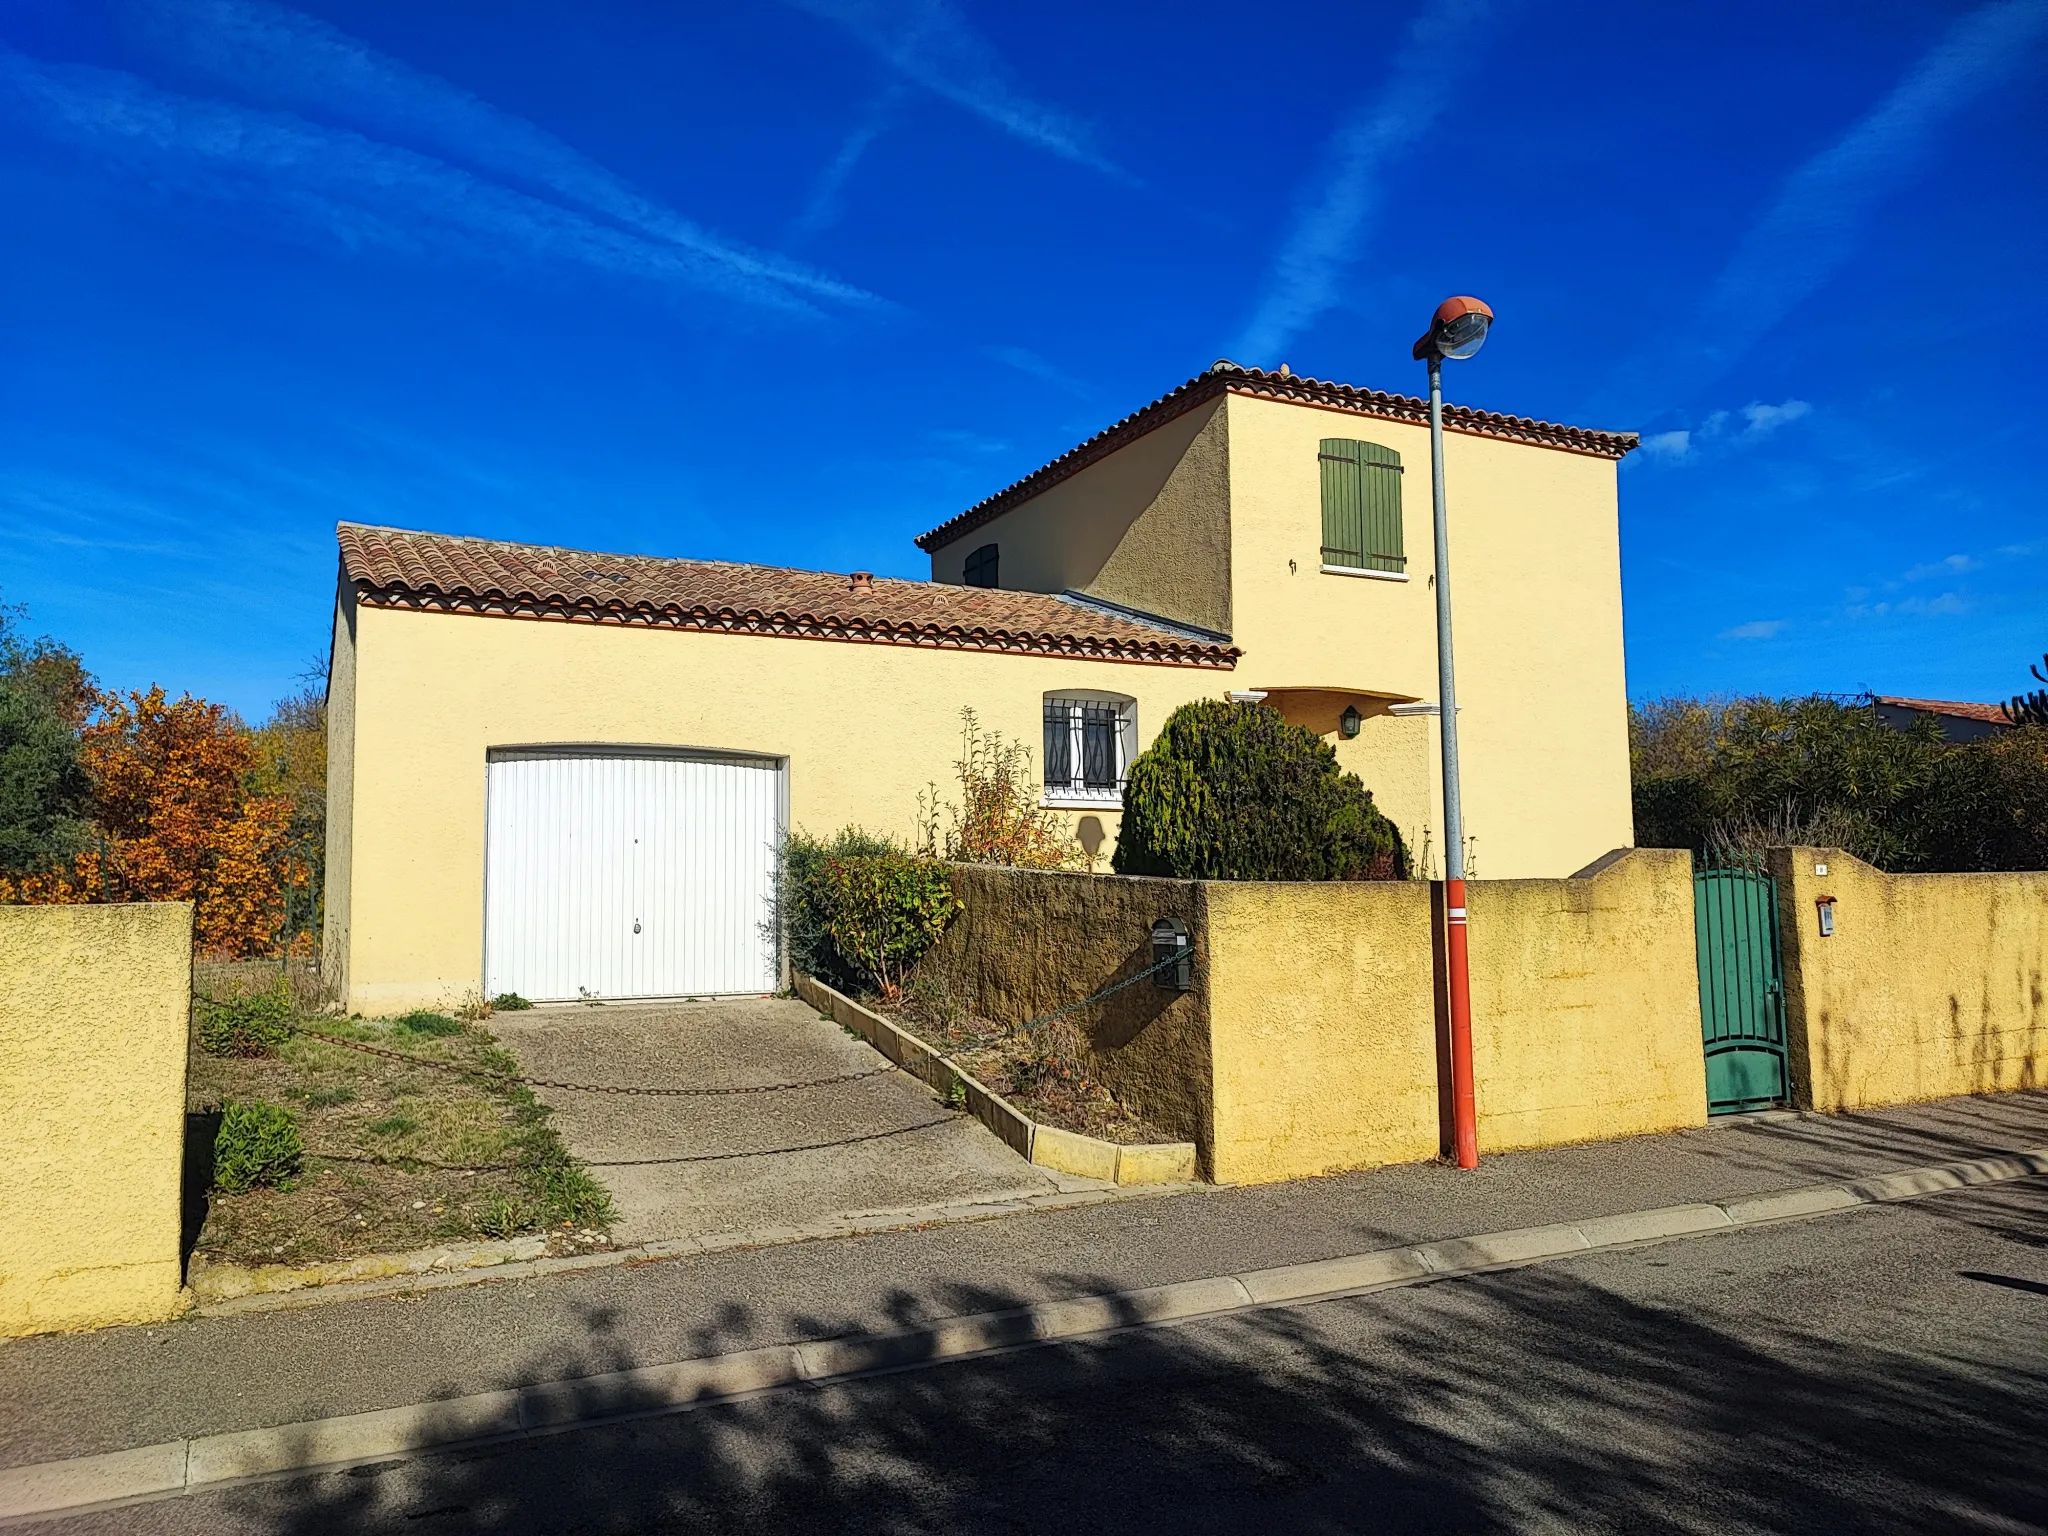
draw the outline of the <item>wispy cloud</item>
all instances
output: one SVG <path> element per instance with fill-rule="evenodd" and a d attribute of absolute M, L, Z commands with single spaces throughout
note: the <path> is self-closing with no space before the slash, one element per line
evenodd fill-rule
<path fill-rule="evenodd" d="M 1715 450 L 1737 450 L 1752 447 L 1788 424 L 1810 415 L 1813 407 L 1804 400 L 1789 399 L 1777 405 L 1754 401 L 1736 411 L 1718 410 L 1709 414 L 1694 428 L 1676 429 L 1644 436 L 1640 446 L 1644 455 L 1653 462 L 1672 463 L 1693 462 Z"/>
<path fill-rule="evenodd" d="M 985 356 L 1082 399 L 1093 398 L 1097 392 L 1092 386 L 1030 350 L 1014 346 L 991 346 L 983 349 Z"/>
<path fill-rule="evenodd" d="M 1378 94 L 1344 120 L 1326 145 L 1323 168 L 1304 198 L 1267 276 L 1257 308 L 1233 350 L 1236 357 L 1267 367 L 1281 360 L 1280 352 L 1336 303 L 1341 281 L 1359 252 L 1381 196 L 1380 180 L 1390 160 L 1416 143 L 1446 108 L 1454 81 L 1471 67 L 1471 38 L 1483 35 L 1493 0 L 1429 0 L 1411 23 Z"/>
<path fill-rule="evenodd" d="M 874 296 L 802 264 L 719 236 L 638 189 L 550 133 L 445 81 L 387 57 L 322 21 L 262 0 L 133 0 L 124 13 L 139 44 L 170 67 L 224 89 L 242 105 L 155 93 L 161 115 L 183 102 L 183 116 L 211 118 L 200 134 L 212 147 L 202 158 L 226 163 L 237 114 L 252 104 L 275 111 L 249 114 L 250 136 L 272 147 L 245 160 L 274 159 L 280 140 L 324 138 L 347 154 L 337 180 L 363 169 L 371 183 L 385 176 L 416 193 L 429 178 L 452 192 L 459 178 L 482 190 L 460 198 L 470 207 L 454 221 L 469 224 L 483 200 L 520 213 L 513 225 L 547 224 L 560 230 L 580 225 L 581 244 L 600 247 L 652 246 L 648 260 L 626 264 L 659 267 L 777 307 L 801 307 L 812 300 L 855 307 L 876 304 Z M 101 73 L 97 83 L 102 96 L 136 96 L 148 88 L 113 86 L 124 77 Z M 72 71 L 73 94 L 90 90 L 90 72 Z M 292 173 L 308 182 L 318 179 L 315 165 L 302 164 Z M 192 146 L 154 135 L 160 149 Z M 392 165 L 410 153 L 407 169 L 391 176 Z"/>
<path fill-rule="evenodd" d="M 1872 603 L 1857 603 L 1847 606 L 1843 611 L 1844 617 L 1851 620 L 1868 620 L 1892 617 L 1940 617 L 1961 615 L 1970 611 L 1971 603 L 1963 593 L 1951 591 L 1927 598 L 1913 597 L 1898 601 L 1883 600 Z"/>
<path fill-rule="evenodd" d="M 833 157 L 821 172 L 804 207 L 792 226 L 798 236 L 813 236 L 834 224 L 842 214 L 844 187 L 853 170 L 895 116 L 906 88 L 900 80 L 892 78 L 873 95 Z"/>
<path fill-rule="evenodd" d="M 1029 145 L 1126 182 L 1137 180 L 1100 151 L 1087 127 L 1071 114 L 1032 99 L 1019 87 L 992 45 L 942 0 L 788 0 L 796 9 L 843 27 L 902 78 Z"/>
<path fill-rule="evenodd" d="M 1905 573 L 1904 581 L 1915 582 L 1935 577 L 1949 577 L 1969 573 L 1982 567 L 1983 562 L 1967 554 L 1952 554 L 1940 560 L 1914 566 Z"/>
<path fill-rule="evenodd" d="M 815 314 L 819 289 L 799 289 L 762 267 L 717 251 L 648 238 L 482 178 L 429 156 L 292 116 L 161 91 L 130 75 L 87 67 L 49 65 L 0 48 L 0 114 L 21 116 L 35 129 L 146 178 L 159 189 L 235 204 L 259 203 L 348 246 L 386 248 L 425 257 L 458 256 L 521 271 L 539 262 L 562 263 L 666 285 L 682 285 L 768 308 Z"/>
<path fill-rule="evenodd" d="M 1737 360 L 1847 264 L 1860 249 L 1874 205 L 1921 173 L 1944 129 L 1974 99 L 2036 68 L 2033 56 L 2048 34 L 2048 0 L 1999 0 L 1962 16 L 1886 97 L 1836 140 L 1792 171 L 1769 207 L 1744 237 L 1712 288 L 1698 318 L 1693 384 L 1706 382 Z"/>
<path fill-rule="evenodd" d="M 1787 621 L 1774 619 L 1750 621 L 1721 632 L 1719 638 L 1738 640 L 1767 640 L 1773 638 L 1787 627 Z"/>

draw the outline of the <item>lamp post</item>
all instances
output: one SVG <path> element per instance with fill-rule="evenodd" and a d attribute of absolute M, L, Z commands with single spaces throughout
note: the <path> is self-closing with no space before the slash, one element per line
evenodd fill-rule
<path fill-rule="evenodd" d="M 1448 299 L 1435 311 L 1429 331 L 1414 344 L 1413 357 L 1427 362 L 1434 527 L 1434 573 L 1438 642 L 1440 723 L 1446 855 L 1446 967 L 1449 997 L 1454 1136 L 1456 1164 L 1463 1170 L 1477 1167 L 1476 1104 L 1472 1052 L 1464 848 L 1460 791 L 1442 425 L 1441 365 L 1445 358 L 1466 359 L 1479 351 L 1494 316 L 1489 306 L 1474 297 L 1460 296 Z"/>

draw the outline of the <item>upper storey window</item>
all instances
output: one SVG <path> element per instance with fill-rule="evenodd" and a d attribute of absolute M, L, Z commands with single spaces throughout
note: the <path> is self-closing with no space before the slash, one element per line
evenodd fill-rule
<path fill-rule="evenodd" d="M 978 547 L 967 556 L 964 567 L 963 577 L 965 585 L 987 588 L 998 587 L 998 545 L 991 543 Z"/>
<path fill-rule="evenodd" d="M 1405 572 L 1401 491 L 1402 469 L 1398 452 L 1378 444 L 1359 440 L 1325 439 L 1320 446 L 1323 535 L 1322 564 L 1325 569 L 1401 574 Z"/>

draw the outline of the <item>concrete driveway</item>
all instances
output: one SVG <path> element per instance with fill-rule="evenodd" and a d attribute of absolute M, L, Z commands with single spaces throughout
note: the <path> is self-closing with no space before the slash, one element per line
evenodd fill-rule
<path fill-rule="evenodd" d="M 788 1227 L 829 1218 L 1049 1194 L 1077 1183 L 1031 1166 L 970 1117 L 946 1111 L 928 1088 L 801 1002 L 787 999 L 742 999 L 684 1003 L 564 1005 L 493 1017 L 489 1026 L 531 1077 L 598 1086 L 716 1088 L 809 1081 L 864 1071 L 875 1075 L 807 1088 L 730 1096 L 668 1097 L 545 1088 L 536 1090 L 568 1145 L 610 1189 L 619 1213 L 614 1240 L 634 1244 Z"/>

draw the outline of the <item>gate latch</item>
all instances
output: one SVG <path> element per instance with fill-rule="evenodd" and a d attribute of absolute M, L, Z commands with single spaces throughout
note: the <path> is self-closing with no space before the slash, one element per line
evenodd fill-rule
<path fill-rule="evenodd" d="M 1165 989 L 1186 992 L 1192 987 L 1192 954 L 1187 927 L 1181 920 L 1165 916 L 1155 921 L 1151 929 L 1152 951 L 1152 965 L 1160 968 L 1153 972 L 1154 985 Z"/>

